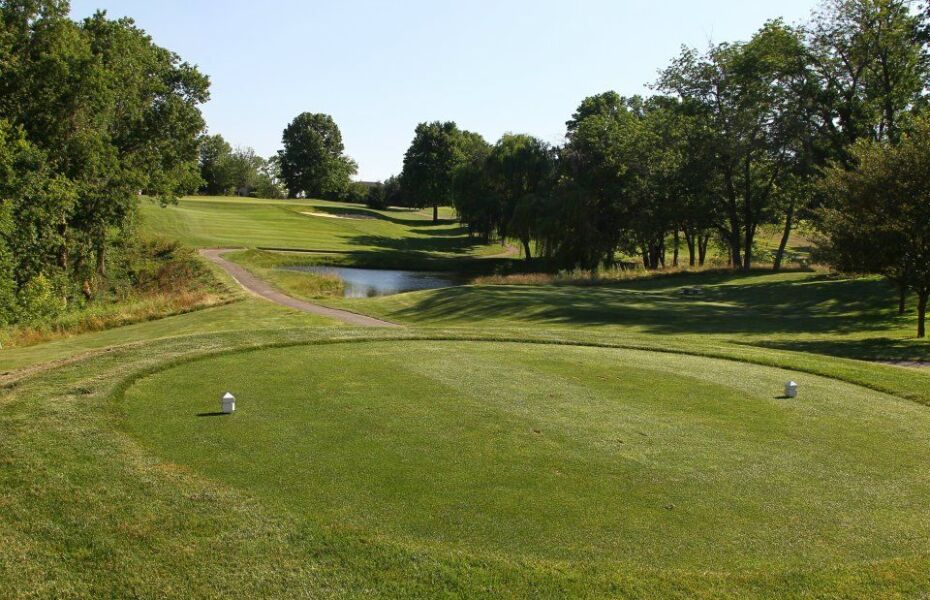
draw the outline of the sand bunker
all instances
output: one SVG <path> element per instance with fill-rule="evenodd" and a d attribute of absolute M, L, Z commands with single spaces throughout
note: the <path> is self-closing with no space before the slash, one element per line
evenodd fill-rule
<path fill-rule="evenodd" d="M 341 215 L 329 213 L 315 212 L 301 212 L 301 214 L 308 216 L 320 217 L 336 219 L 355 220 L 368 220 L 377 218 L 372 216 L 359 214 L 355 215 Z"/>

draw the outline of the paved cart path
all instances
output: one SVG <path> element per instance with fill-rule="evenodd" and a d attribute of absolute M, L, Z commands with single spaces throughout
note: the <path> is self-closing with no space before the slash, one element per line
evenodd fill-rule
<path fill-rule="evenodd" d="M 301 300 L 285 294 L 279 291 L 265 281 L 257 277 L 244 268 L 223 258 L 223 254 L 233 251 L 233 249 L 201 249 L 200 254 L 223 269 L 239 283 L 244 289 L 253 294 L 280 305 L 301 311 L 331 318 L 353 326 L 370 327 L 400 327 L 400 325 L 365 315 L 343 310 L 331 308 Z"/>

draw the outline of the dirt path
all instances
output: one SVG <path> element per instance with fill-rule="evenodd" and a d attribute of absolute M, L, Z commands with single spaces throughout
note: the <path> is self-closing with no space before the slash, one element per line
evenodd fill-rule
<path fill-rule="evenodd" d="M 279 291 L 263 280 L 257 277 L 242 267 L 223 258 L 223 254 L 232 251 L 231 249 L 201 249 L 200 254 L 223 269 L 231 276 L 248 292 L 277 304 L 297 310 L 330 318 L 355 326 L 366 327 L 400 327 L 400 325 L 353 312 L 326 307 L 294 298 Z"/>

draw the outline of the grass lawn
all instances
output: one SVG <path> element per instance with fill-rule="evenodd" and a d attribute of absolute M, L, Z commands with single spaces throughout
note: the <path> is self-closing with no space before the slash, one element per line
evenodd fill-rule
<path fill-rule="evenodd" d="M 759 273 L 745 275 L 722 272 L 686 274 L 618 282 L 594 286 L 554 285 L 486 285 L 457 287 L 369 299 L 330 299 L 325 303 L 371 314 L 381 318 L 420 327 L 543 327 L 557 329 L 583 328 L 592 332 L 666 336 L 699 339 L 708 344 L 715 340 L 872 360 L 930 360 L 930 342 L 916 340 L 916 315 L 898 316 L 896 291 L 879 278 L 843 278 L 815 272 Z M 681 295 L 682 288 L 699 286 L 703 293 L 696 297 Z"/>
<path fill-rule="evenodd" d="M 328 298 L 325 302 L 407 325 L 397 330 L 356 329 L 250 297 L 217 270 L 236 302 L 210 309 L 0 352 L 0 597 L 179 597 L 490 597 L 736 597 L 795 598 L 924 597 L 930 588 L 930 371 L 877 364 L 859 359 L 930 359 L 927 343 L 914 340 L 914 318 L 897 316 L 895 291 L 876 278 L 846 279 L 815 272 L 733 274 L 712 272 L 610 282 L 604 285 L 477 285 L 359 300 Z M 300 214 L 371 212 L 337 203 L 189 198 L 173 209 L 144 208 L 145 228 L 200 246 L 277 247 L 332 251 L 326 262 L 381 265 L 484 264 L 497 248 L 474 246 L 449 223 L 432 226 L 425 214 L 387 212 L 364 220 Z M 312 254 L 266 254 L 252 249 L 231 257 L 297 296 L 322 293 L 310 279 L 291 281 L 276 268 Z M 224 391 L 237 394 L 239 411 L 231 417 L 212 416 Z M 787 379 L 801 383 L 800 400 L 778 398 Z M 684 297 L 680 290 L 697 286 L 701 295 Z"/>
<path fill-rule="evenodd" d="M 915 404 L 818 377 L 803 377 L 803 401 L 779 400 L 783 384 L 797 373 L 718 360 L 625 350 L 490 343 L 384 342 L 248 352 L 188 364 L 145 378 L 129 389 L 121 405 L 131 434 L 165 460 L 244 491 L 312 526 L 445 554 L 458 551 L 483 559 L 583 562 L 587 568 L 682 571 L 686 580 L 702 572 L 843 570 L 863 561 L 888 561 L 922 552 L 930 535 L 930 480 L 923 475 L 930 456 L 930 412 Z M 227 388 L 237 391 L 239 411 L 232 418 L 207 416 L 216 411 L 218 394 Z"/>
<path fill-rule="evenodd" d="M 392 256 L 407 258 L 460 259 L 501 253 L 500 247 L 480 245 L 468 238 L 463 227 L 453 220 L 449 208 L 441 211 L 442 222 L 433 225 L 430 211 L 389 210 L 377 211 L 358 205 L 318 200 L 267 200 L 225 197 L 189 197 L 181 200 L 178 205 L 163 208 L 149 201 L 142 201 L 142 220 L 145 233 L 179 240 L 192 247 L 231 247 L 292 249 L 355 255 L 383 261 Z"/>
<path fill-rule="evenodd" d="M 0 391 L 0 589 L 14 595 L 89 597 L 293 596 L 336 597 L 518 596 L 765 597 L 916 595 L 930 584 L 926 542 L 928 531 L 927 408 L 901 398 L 930 389 L 924 372 L 770 349 L 715 348 L 771 367 L 677 353 L 713 350 L 658 336 L 593 336 L 584 331 L 362 330 L 280 327 L 162 338 L 124 346 L 32 375 Z M 221 390 L 238 394 L 240 411 L 231 418 L 196 415 L 216 411 Z M 776 398 L 786 377 L 801 381 L 803 397 L 794 403 Z M 882 381 L 892 394 L 874 392 L 846 381 Z M 501 342 L 518 336 L 547 344 Z M 811 370 L 837 374 L 838 379 L 810 375 Z"/>

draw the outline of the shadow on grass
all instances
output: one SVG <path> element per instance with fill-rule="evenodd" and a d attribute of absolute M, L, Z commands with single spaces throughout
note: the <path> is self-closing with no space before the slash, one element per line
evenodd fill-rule
<path fill-rule="evenodd" d="M 417 210 L 377 211 L 364 206 L 354 207 L 326 206 L 313 206 L 314 211 L 343 217 L 380 220 L 395 224 L 407 226 L 418 229 L 427 229 L 445 225 L 459 225 L 459 221 L 455 219 L 441 219 L 435 224 L 431 218 L 417 217 L 402 217 L 383 213 L 388 212 L 396 212 L 400 214 L 417 214 Z"/>
<path fill-rule="evenodd" d="M 466 255 L 482 244 L 476 239 L 470 238 L 459 232 L 457 227 L 420 233 L 416 237 L 394 238 L 386 236 L 368 235 L 355 236 L 348 239 L 348 243 L 355 246 L 372 247 L 389 252 L 394 251 L 440 253 L 450 255 Z"/>
<path fill-rule="evenodd" d="M 797 341 L 775 340 L 754 342 L 750 345 L 768 348 L 828 355 L 862 360 L 904 362 L 930 362 L 930 344 L 916 339 L 897 339 L 886 337 L 876 337 L 859 340 L 809 340 Z"/>
<path fill-rule="evenodd" d="M 557 286 L 496 286 L 445 289 L 423 296 L 415 304 L 397 310 L 392 317 L 416 321 L 443 322 L 497 320 L 543 323 L 553 325 L 614 325 L 639 327 L 645 332 L 661 334 L 707 333 L 712 334 L 844 333 L 886 330 L 893 322 L 889 315 L 894 311 L 882 307 L 893 304 L 893 296 L 884 294 L 877 298 L 871 291 L 871 283 L 846 289 L 844 284 L 831 283 L 832 289 L 821 289 L 804 282 L 778 282 L 748 285 L 743 288 L 729 285 L 707 290 L 701 299 L 680 296 L 677 289 L 652 290 L 640 285 L 621 284 L 593 287 Z"/>
<path fill-rule="evenodd" d="M 195 416 L 202 418 L 219 417 L 228 416 L 227 413 L 221 412 L 203 412 L 205 413 L 200 413 Z"/>

